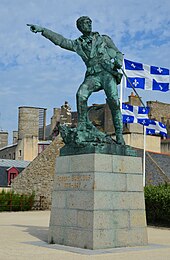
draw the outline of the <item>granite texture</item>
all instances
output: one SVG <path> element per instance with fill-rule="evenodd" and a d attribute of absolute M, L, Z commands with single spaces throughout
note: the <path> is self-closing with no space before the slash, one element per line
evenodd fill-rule
<path fill-rule="evenodd" d="M 112 155 L 90 154 L 81 155 L 57 157 L 56 170 L 52 200 L 52 205 L 49 232 L 49 243 L 53 243 L 76 247 L 91 249 L 99 249 L 132 246 L 147 245 L 147 239 L 146 222 L 144 198 L 142 183 L 142 175 L 141 158 L 137 157 L 133 157 Z"/>

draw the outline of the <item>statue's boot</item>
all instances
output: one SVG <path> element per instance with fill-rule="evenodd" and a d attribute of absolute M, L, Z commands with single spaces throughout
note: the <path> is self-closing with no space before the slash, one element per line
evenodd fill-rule
<path fill-rule="evenodd" d="M 92 128 L 93 126 L 93 125 L 88 118 L 88 114 L 87 101 L 83 101 L 85 100 L 81 101 L 77 107 L 78 115 L 78 130 L 83 131 L 84 131 L 88 128 Z"/>
<path fill-rule="evenodd" d="M 115 111 L 114 116 L 113 122 L 115 129 L 116 141 L 118 144 L 125 145 L 125 142 L 123 136 L 123 132 L 122 134 L 123 130 L 122 115 L 120 111 Z M 113 115 L 112 116 L 113 118 Z"/>
<path fill-rule="evenodd" d="M 87 100 L 82 99 L 81 101 L 80 97 L 77 97 L 77 103 L 78 119 L 78 129 L 81 131 L 83 131 L 87 129 L 94 129 L 95 127 L 91 121 L 89 119 L 88 115 L 88 111 Z"/>

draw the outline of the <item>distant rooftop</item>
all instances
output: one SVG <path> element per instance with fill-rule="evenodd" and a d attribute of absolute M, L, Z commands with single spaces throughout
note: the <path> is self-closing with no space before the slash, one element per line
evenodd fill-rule
<path fill-rule="evenodd" d="M 17 146 L 17 143 L 13 144 L 10 144 L 1 148 L 0 147 L 0 151 L 11 147 Z"/>
<path fill-rule="evenodd" d="M 50 140 L 41 140 L 43 141 L 38 141 L 38 144 L 42 144 L 46 145 L 47 144 L 48 145 L 52 143 L 52 141 Z"/>
<path fill-rule="evenodd" d="M 166 103 L 161 101 L 155 100 L 157 101 L 147 101 L 147 103 L 157 103 L 170 106 L 170 104 L 168 103 Z"/>
<path fill-rule="evenodd" d="M 28 108 L 41 109 L 47 110 L 47 108 L 38 107 L 30 106 L 19 106 L 19 108 Z"/>
<path fill-rule="evenodd" d="M 16 160 L 4 159 L 0 159 L 0 167 L 15 167 L 24 168 L 28 166 L 30 162 L 31 161 Z"/>

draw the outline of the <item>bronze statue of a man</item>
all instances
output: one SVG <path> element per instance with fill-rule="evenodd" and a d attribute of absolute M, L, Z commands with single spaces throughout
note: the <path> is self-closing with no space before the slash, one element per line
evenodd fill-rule
<path fill-rule="evenodd" d="M 121 75 L 117 70 L 121 68 L 123 59 L 123 55 L 117 48 L 113 42 L 111 38 L 106 35 L 101 35 L 97 32 L 92 32 L 92 22 L 90 18 L 86 16 L 81 16 L 77 21 L 77 27 L 82 34 L 78 39 L 72 40 L 66 38 L 61 35 L 50 30 L 33 24 L 27 24 L 30 26 L 30 30 L 35 33 L 40 32 L 45 37 L 60 47 L 77 53 L 82 59 L 85 62 L 87 69 L 83 83 L 81 84 L 77 92 L 76 98 L 77 98 L 78 126 L 78 130 L 84 129 L 92 124 L 88 118 L 88 112 L 87 101 L 89 97 L 92 93 L 103 89 L 107 97 L 107 101 L 112 115 L 113 123 L 115 128 L 116 140 L 118 144 L 124 144 L 124 141 L 122 133 L 123 129 L 122 117 L 120 109 L 120 104 L 118 96 L 117 85 L 121 80 Z"/>

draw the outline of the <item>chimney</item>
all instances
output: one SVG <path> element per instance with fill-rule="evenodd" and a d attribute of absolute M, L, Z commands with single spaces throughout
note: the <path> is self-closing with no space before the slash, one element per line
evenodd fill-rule
<path fill-rule="evenodd" d="M 139 97 L 132 92 L 131 91 L 131 95 L 129 97 L 129 102 L 127 102 L 131 105 L 136 106 L 141 106 L 141 102 L 139 98 Z"/>

